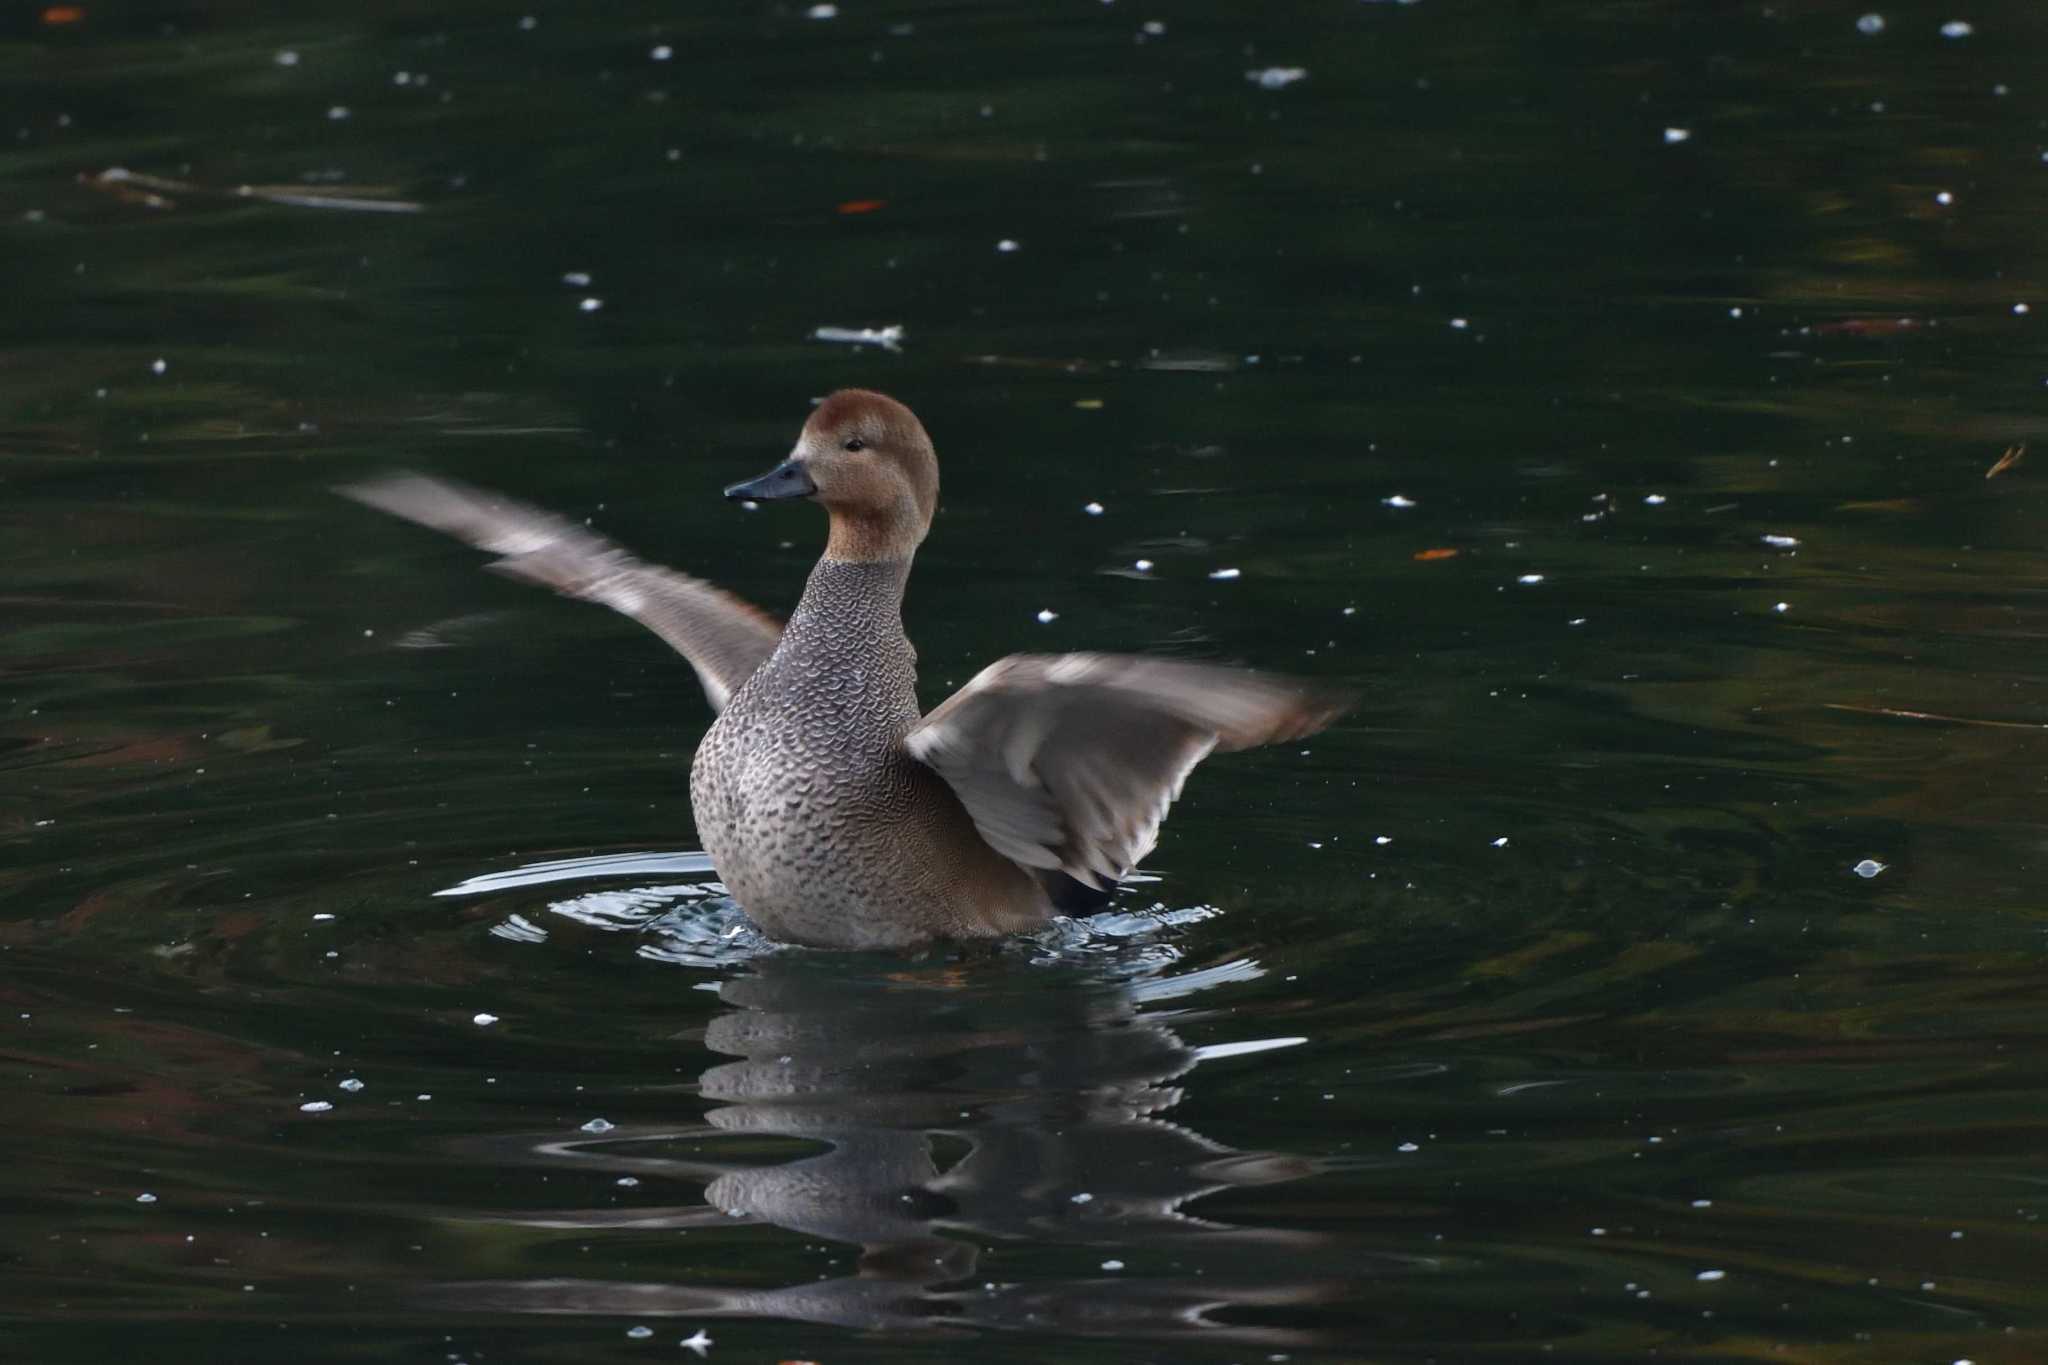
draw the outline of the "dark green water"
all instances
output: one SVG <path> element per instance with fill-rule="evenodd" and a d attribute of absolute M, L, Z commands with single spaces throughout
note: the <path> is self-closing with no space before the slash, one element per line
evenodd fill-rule
<path fill-rule="evenodd" d="M 0 373 L 0 1360 L 634 1361 L 900 1361 L 2028 1361 L 2048 1358 L 2047 561 L 2042 451 L 1987 479 L 2003 451 L 2043 439 L 2048 355 L 2048 12 L 2021 2 L 1883 11 L 1827 4 L 914 4 L 565 6 L 258 6 L 195 2 L 17 10 L 4 22 L 0 229 L 10 282 Z M 393 464 L 469 478 L 578 515 L 641 551 L 786 610 L 822 533 L 810 508 L 735 511 L 716 491 L 780 457 L 814 396 L 846 383 L 888 389 L 921 411 L 945 460 L 946 496 L 908 605 L 931 702 L 1008 650 L 1116 647 L 1249 661 L 1359 685 L 1366 702 L 1333 734 L 1204 766 L 1115 915 L 995 954 L 899 960 L 761 953 L 686 857 L 541 883 L 532 863 L 695 849 L 683 772 L 708 715 L 690 672 L 627 622 L 479 574 L 475 555 L 325 491 Z M 900 351 L 816 341 L 815 329 L 895 325 Z M 418 212 L 336 206 L 371 185 Z"/>

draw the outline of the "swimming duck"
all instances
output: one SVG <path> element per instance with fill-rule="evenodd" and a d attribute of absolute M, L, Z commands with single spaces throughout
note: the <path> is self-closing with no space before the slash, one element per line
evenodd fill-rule
<path fill-rule="evenodd" d="M 940 485 L 932 441 L 907 406 L 875 391 L 842 390 L 818 404 L 783 463 L 724 492 L 733 500 L 814 499 L 830 514 L 827 544 L 786 624 L 706 582 L 638 559 L 588 529 L 521 503 L 454 482 L 406 472 L 341 489 L 349 497 L 496 553 L 493 570 L 618 610 L 655 632 L 690 662 L 716 714 L 693 759 L 690 795 L 699 836 L 728 890 L 765 933 L 781 941 L 830 948 L 901 948 L 947 938 L 984 938 L 1037 928 L 1058 912 L 1096 905 L 1154 845 L 1161 822 L 1191 769 L 1209 754 L 1296 738 L 1323 728 L 1349 704 L 1347 696 L 1293 679 L 1207 664 L 1112 654 L 1012 655 L 988 667 L 927 716 L 916 703 L 915 652 L 902 627 L 901 606 L 913 557 L 932 523 Z"/>

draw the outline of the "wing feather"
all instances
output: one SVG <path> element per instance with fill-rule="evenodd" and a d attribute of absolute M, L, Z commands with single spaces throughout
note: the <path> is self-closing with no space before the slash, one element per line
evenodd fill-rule
<path fill-rule="evenodd" d="M 1057 869 L 1097 890 L 1116 882 L 1154 847 L 1161 823 L 1193 768 L 1210 753 L 1296 738 L 1323 728 L 1351 703 L 1347 695 L 1289 678 L 1210 665 L 1131 656 L 1075 654 L 1054 656 L 1013 655 L 987 668 L 915 727 L 904 741 L 911 754 L 945 777 L 992 848 L 1024 866 Z"/>
<path fill-rule="evenodd" d="M 692 666 L 716 711 L 774 650 L 781 637 L 782 625 L 768 614 L 702 580 L 641 561 L 602 536 L 564 518 L 500 495 L 455 482 L 406 472 L 337 489 L 358 502 L 446 533 L 500 557 L 486 567 L 509 577 L 551 588 L 560 594 L 605 605 L 641 623 L 678 651 Z"/>

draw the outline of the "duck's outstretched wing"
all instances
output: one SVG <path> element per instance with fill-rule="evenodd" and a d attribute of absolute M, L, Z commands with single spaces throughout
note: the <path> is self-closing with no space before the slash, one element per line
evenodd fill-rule
<path fill-rule="evenodd" d="M 391 514 L 447 533 L 501 557 L 486 566 L 513 578 L 546 586 L 564 595 L 607 605 L 647 627 L 678 651 L 692 665 L 715 711 L 723 708 L 727 700 L 777 647 L 783 625 L 766 613 L 700 579 L 640 561 L 605 538 L 563 518 L 491 492 L 406 471 L 339 488 L 343 495 Z"/>
<path fill-rule="evenodd" d="M 1160 825 L 1191 769 L 1210 753 L 1296 738 L 1321 729 L 1352 703 L 1349 695 L 1288 678 L 1211 665 L 1133 656 L 1074 654 L 1010 656 L 989 667 L 914 727 L 904 741 L 909 752 L 946 779 L 985 839 L 997 852 L 1026 867 L 1057 869 L 1097 889 L 1113 884 L 1154 847 Z"/>

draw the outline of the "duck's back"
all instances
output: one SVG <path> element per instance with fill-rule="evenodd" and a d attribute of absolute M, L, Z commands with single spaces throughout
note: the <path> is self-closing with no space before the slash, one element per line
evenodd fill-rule
<path fill-rule="evenodd" d="M 1046 910 L 1033 879 L 989 849 L 946 783 L 904 751 L 900 741 L 920 717 L 915 691 L 915 654 L 902 629 L 899 605 L 907 564 L 826 559 L 819 563 L 777 649 L 734 695 L 707 733 L 692 764 L 692 802 L 699 835 L 728 889 L 765 932 L 779 940 L 837 947 L 902 946 L 937 937 L 1008 931 L 1036 923 Z"/>

